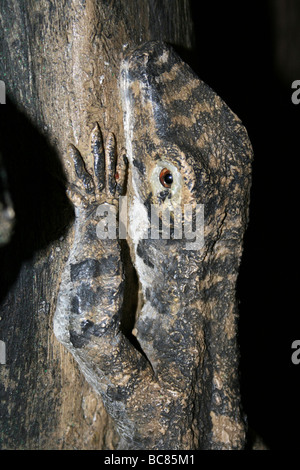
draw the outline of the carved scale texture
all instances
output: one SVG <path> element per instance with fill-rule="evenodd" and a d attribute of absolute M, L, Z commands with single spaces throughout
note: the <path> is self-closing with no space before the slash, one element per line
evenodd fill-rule
<path fill-rule="evenodd" d="M 196 76 L 172 49 L 161 43 L 150 41 L 129 54 L 122 64 L 120 84 L 124 114 L 124 127 L 129 165 L 127 190 L 131 231 L 130 249 L 142 289 L 142 307 L 137 316 L 134 332 L 144 353 L 140 354 L 120 331 L 124 280 L 118 241 L 100 241 L 95 235 L 97 205 L 104 201 L 117 205 L 115 189 L 111 182 L 113 153 L 111 144 L 104 153 L 98 134 L 92 134 L 92 150 L 98 169 L 100 155 L 107 155 L 105 169 L 88 174 L 79 163 L 81 156 L 73 152 L 76 172 L 72 174 L 73 185 L 82 188 L 72 200 L 78 205 L 74 242 L 62 280 L 55 323 L 56 335 L 74 355 L 87 379 L 102 396 L 107 409 L 115 419 L 121 438 L 120 447 L 136 449 L 241 449 L 245 443 L 245 428 L 240 409 L 236 331 L 237 312 L 235 290 L 244 232 L 247 223 L 252 153 L 252 149 L 245 129 L 238 118 L 216 94 Z M 158 210 L 183 210 L 184 204 L 203 204 L 205 217 L 205 243 L 202 249 L 186 250 L 186 239 L 150 239 L 151 204 Z M 177 183 L 166 190 L 155 177 L 163 167 L 169 168 Z"/>

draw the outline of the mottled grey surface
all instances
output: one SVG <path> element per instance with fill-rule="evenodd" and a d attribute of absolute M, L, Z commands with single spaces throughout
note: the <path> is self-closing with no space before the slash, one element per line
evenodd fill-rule
<path fill-rule="evenodd" d="M 237 314 L 235 291 L 244 231 L 247 224 L 252 150 L 247 134 L 240 121 L 219 97 L 193 73 L 169 47 L 157 42 L 149 42 L 140 47 L 125 59 L 121 70 L 120 85 L 122 96 L 127 157 L 129 161 L 127 192 L 129 204 L 130 249 L 141 286 L 140 306 L 133 331 L 144 354 L 140 353 L 122 333 L 120 325 L 123 306 L 124 278 L 119 240 L 100 240 L 94 235 L 99 221 L 96 212 L 99 204 L 106 202 L 118 208 L 118 198 L 124 191 L 126 169 L 122 153 L 117 162 L 117 182 L 114 178 L 115 141 L 110 134 L 104 152 L 100 130 L 96 125 L 91 138 L 91 153 L 94 159 L 94 168 L 86 169 L 81 155 L 75 147 L 70 146 L 70 161 L 74 163 L 70 176 L 70 197 L 76 207 L 75 237 L 62 279 L 54 325 L 56 336 L 74 355 L 87 379 L 102 396 L 107 409 L 114 418 L 121 438 L 120 448 L 136 449 L 242 449 L 245 443 L 245 428 L 240 409 L 240 397 L 238 377 Z M 158 210 L 182 210 L 186 203 L 196 210 L 196 204 L 203 204 L 205 219 L 204 231 L 205 243 L 201 249 L 186 250 L 187 239 L 154 240 L 145 236 L 150 234 L 151 204 Z M 174 178 L 169 188 L 162 186 L 160 175 L 167 168 Z"/>

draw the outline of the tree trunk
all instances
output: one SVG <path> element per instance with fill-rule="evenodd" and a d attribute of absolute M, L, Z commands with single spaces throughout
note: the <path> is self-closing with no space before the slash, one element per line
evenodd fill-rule
<path fill-rule="evenodd" d="M 103 133 L 112 130 L 117 137 L 119 148 L 124 144 L 122 113 L 118 87 L 120 61 L 125 50 L 151 39 L 163 40 L 186 49 L 191 49 L 192 27 L 188 1 L 162 1 L 148 0 L 114 1 L 76 0 L 72 2 L 3 0 L 1 4 L 1 78 L 6 83 L 7 104 L 1 107 L 1 153 L 6 166 L 16 219 L 15 230 L 9 244 L 1 248 L 1 300 L 0 339 L 6 344 L 6 365 L 0 365 L 1 382 L 0 386 L 1 408 L 0 447 L 6 449 L 114 449 L 119 439 L 99 397 L 85 380 L 73 358 L 57 340 L 53 334 L 53 319 L 61 272 L 68 256 L 69 241 L 73 235 L 67 233 L 68 224 L 72 222 L 73 213 L 65 195 L 65 182 L 62 163 L 65 159 L 68 143 L 74 143 L 83 153 L 88 147 L 90 132 L 96 121 L 100 123 Z"/>

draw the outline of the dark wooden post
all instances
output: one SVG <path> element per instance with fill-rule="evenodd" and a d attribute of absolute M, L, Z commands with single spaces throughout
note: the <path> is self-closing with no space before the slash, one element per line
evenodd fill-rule
<path fill-rule="evenodd" d="M 99 122 L 104 132 L 111 130 L 118 136 L 118 147 L 123 145 L 122 115 L 118 84 L 119 67 L 123 51 L 151 39 L 162 40 L 187 50 L 191 49 L 192 27 L 188 0 L 124 0 L 116 1 L 76 0 L 72 2 L 48 1 L 2 0 L 0 8 L 0 30 L 1 38 L 0 79 L 6 83 L 7 104 L 1 107 L 1 137 L 0 148 L 7 174 L 9 189 L 15 213 L 15 228 L 10 242 L 1 248 L 1 291 L 0 340 L 6 344 L 6 364 L 0 364 L 0 449 L 113 449 L 117 445 L 118 437 L 100 399 L 86 382 L 70 354 L 58 343 L 53 334 L 52 322 L 61 272 L 68 255 L 70 237 L 67 228 L 73 217 L 71 208 L 66 198 L 63 165 L 68 143 L 72 142 L 84 153 L 87 148 L 91 129 L 95 122 Z"/>

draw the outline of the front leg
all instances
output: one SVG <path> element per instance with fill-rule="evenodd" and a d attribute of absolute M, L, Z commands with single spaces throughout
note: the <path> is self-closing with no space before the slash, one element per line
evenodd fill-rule
<path fill-rule="evenodd" d="M 123 153 L 115 162 L 115 141 L 113 135 L 109 134 L 104 151 L 100 129 L 96 125 L 91 136 L 91 159 L 93 168 L 88 171 L 80 153 L 75 147 L 70 146 L 68 172 L 70 183 L 68 194 L 75 207 L 75 232 L 74 239 L 62 277 L 54 322 L 54 331 L 56 336 L 68 349 L 76 359 L 89 383 L 101 394 L 108 409 L 118 412 L 114 398 L 117 393 L 124 396 L 144 377 L 151 377 L 152 369 L 147 361 L 130 343 L 121 332 L 120 327 L 124 283 L 120 252 L 119 239 L 99 239 L 99 226 L 101 229 L 101 214 L 104 207 L 111 208 L 113 213 L 118 214 L 118 196 L 122 194 L 124 185 L 125 165 Z"/>
<path fill-rule="evenodd" d="M 102 341 L 112 336 L 116 337 L 120 332 L 120 315 L 123 297 L 123 274 L 120 255 L 120 247 L 115 232 L 112 237 L 110 231 L 105 230 L 105 218 L 100 218 L 108 212 L 114 218 L 113 223 L 116 228 L 116 218 L 118 210 L 118 193 L 115 176 L 115 141 L 111 133 L 107 140 L 104 152 L 101 133 L 97 125 L 91 135 L 91 149 L 93 164 L 93 170 L 89 173 L 79 152 L 75 147 L 70 146 L 69 153 L 74 166 L 74 173 L 76 177 L 68 192 L 76 208 L 75 235 L 68 268 L 72 289 L 70 296 L 69 334 L 71 344 L 78 350 L 88 346 L 93 337 L 102 337 Z M 123 155 L 118 161 L 118 165 L 124 167 Z M 120 190 L 123 186 L 117 185 Z M 86 357 L 86 349 L 83 356 Z"/>

